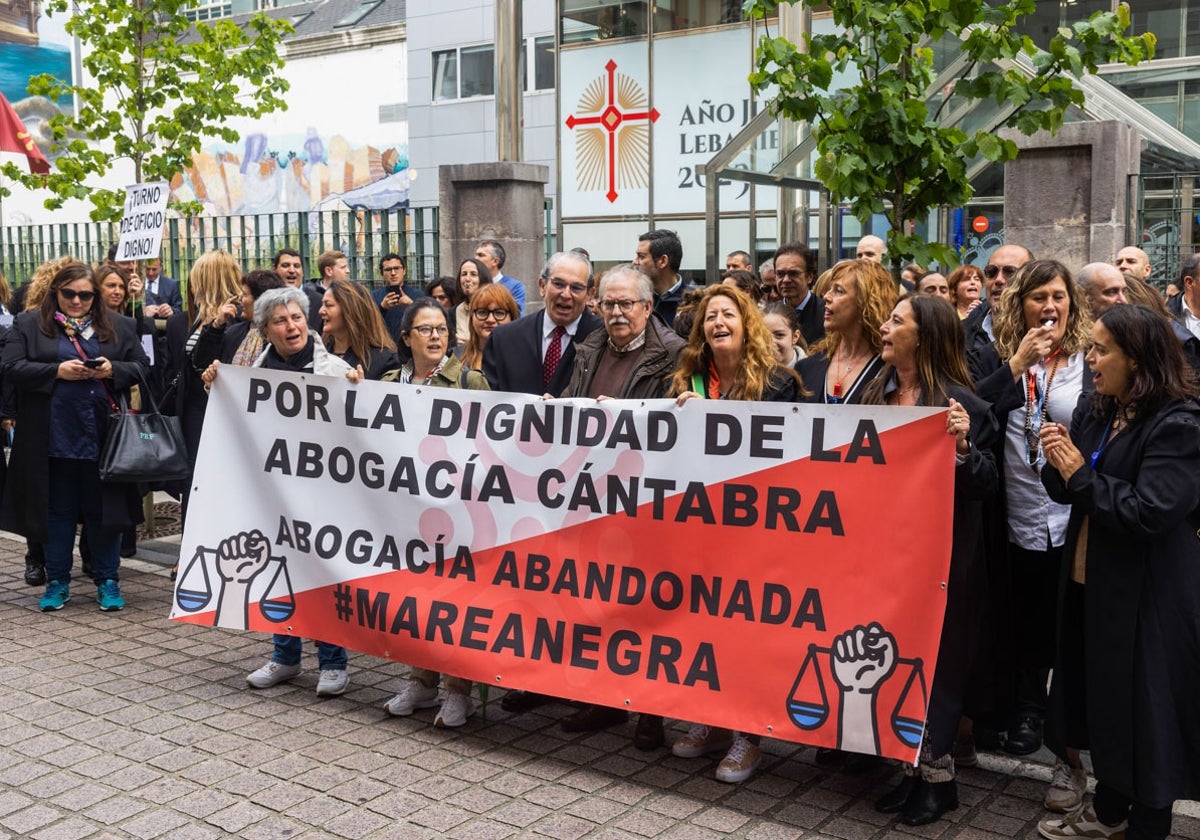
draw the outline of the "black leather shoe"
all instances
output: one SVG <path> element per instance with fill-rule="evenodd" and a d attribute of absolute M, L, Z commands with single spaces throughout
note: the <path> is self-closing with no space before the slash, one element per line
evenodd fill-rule
<path fill-rule="evenodd" d="M 1042 746 L 1042 721 L 1034 715 L 1021 716 L 1014 725 L 1010 726 L 1003 744 L 1004 751 L 1013 755 L 1024 756 L 1037 751 Z"/>
<path fill-rule="evenodd" d="M 633 742 L 636 749 L 643 751 L 651 751 L 661 747 L 665 744 L 664 723 L 662 716 L 640 713 L 638 718 Z"/>
<path fill-rule="evenodd" d="M 875 801 L 875 808 L 877 812 L 886 814 L 903 812 L 906 808 L 916 781 L 916 776 L 905 776 L 895 788 Z"/>
<path fill-rule="evenodd" d="M 941 818 L 944 814 L 957 808 L 959 803 L 955 781 L 932 783 L 917 779 L 901 818 L 903 823 L 910 826 L 918 826 L 932 823 Z"/>
<path fill-rule="evenodd" d="M 519 714 L 529 711 L 556 699 L 547 695 L 519 690 L 514 690 L 508 692 L 500 701 L 501 708 L 505 711 L 514 714 Z"/>
<path fill-rule="evenodd" d="M 44 563 L 27 561 L 25 569 L 24 578 L 27 585 L 32 586 L 44 586 L 46 582 L 46 577 Z"/>
<path fill-rule="evenodd" d="M 589 705 L 563 718 L 560 723 L 561 729 L 565 732 L 581 732 L 601 730 L 628 721 L 628 712 L 623 709 L 612 708 L 598 705 Z"/>

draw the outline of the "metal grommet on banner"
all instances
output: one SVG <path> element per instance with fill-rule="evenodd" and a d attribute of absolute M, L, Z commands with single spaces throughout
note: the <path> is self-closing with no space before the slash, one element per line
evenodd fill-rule
<path fill-rule="evenodd" d="M 495 678 L 495 680 L 497 683 L 501 682 L 502 678 L 501 675 L 497 675 Z"/>
<path fill-rule="evenodd" d="M 766 728 L 766 730 L 767 734 L 771 734 L 773 731 L 773 726 L 769 725 Z"/>
<path fill-rule="evenodd" d="M 624 705 L 629 706 L 631 705 L 631 701 L 629 699 L 625 699 L 624 704 Z"/>

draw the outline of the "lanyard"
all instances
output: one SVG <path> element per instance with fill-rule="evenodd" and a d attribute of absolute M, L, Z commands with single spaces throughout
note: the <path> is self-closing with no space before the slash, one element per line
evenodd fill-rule
<path fill-rule="evenodd" d="M 1110 442 L 1116 437 L 1117 433 L 1115 429 L 1116 417 L 1116 409 L 1114 409 L 1102 432 L 1097 448 L 1091 453 L 1090 462 L 1090 467 L 1094 470 L 1100 458 Z"/>

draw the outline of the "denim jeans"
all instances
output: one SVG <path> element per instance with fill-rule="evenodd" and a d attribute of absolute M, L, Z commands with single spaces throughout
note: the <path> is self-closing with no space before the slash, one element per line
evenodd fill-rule
<path fill-rule="evenodd" d="M 121 536 L 119 531 L 104 531 L 102 512 L 102 491 L 97 462 L 72 459 L 48 458 L 48 538 L 44 546 L 47 581 L 70 582 L 76 526 L 81 515 L 87 527 L 86 538 L 90 547 L 93 579 L 98 586 L 106 580 L 118 580 Z"/>
<path fill-rule="evenodd" d="M 302 637 L 274 634 L 274 650 L 271 661 L 290 666 L 300 665 L 303 641 Z M 319 640 L 315 640 L 317 648 L 319 668 L 323 670 L 343 670 L 347 668 L 348 656 L 345 648 L 327 643 Z"/>

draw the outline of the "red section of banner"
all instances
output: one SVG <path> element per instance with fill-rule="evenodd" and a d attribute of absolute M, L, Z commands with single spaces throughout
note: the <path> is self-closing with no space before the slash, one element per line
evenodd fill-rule
<path fill-rule="evenodd" d="M 289 609 L 269 597 L 249 607 L 249 628 L 305 636 L 507 688 L 517 687 L 815 744 L 913 760 L 920 737 L 945 604 L 953 491 L 953 443 L 939 414 L 827 452 L 708 487 L 697 484 L 669 498 L 536 537 L 472 552 L 454 545 L 428 547 L 429 565 L 418 571 L 392 571 L 296 594 L 290 621 L 271 622 Z M 290 557 L 306 547 L 275 538 L 274 553 Z M 182 619 L 211 624 L 213 615 L 203 613 Z"/>
<path fill-rule="evenodd" d="M 49 174 L 49 163 L 35 144 L 31 136 L 7 99 L 0 94 L 0 150 L 25 155 L 32 173 Z"/>

